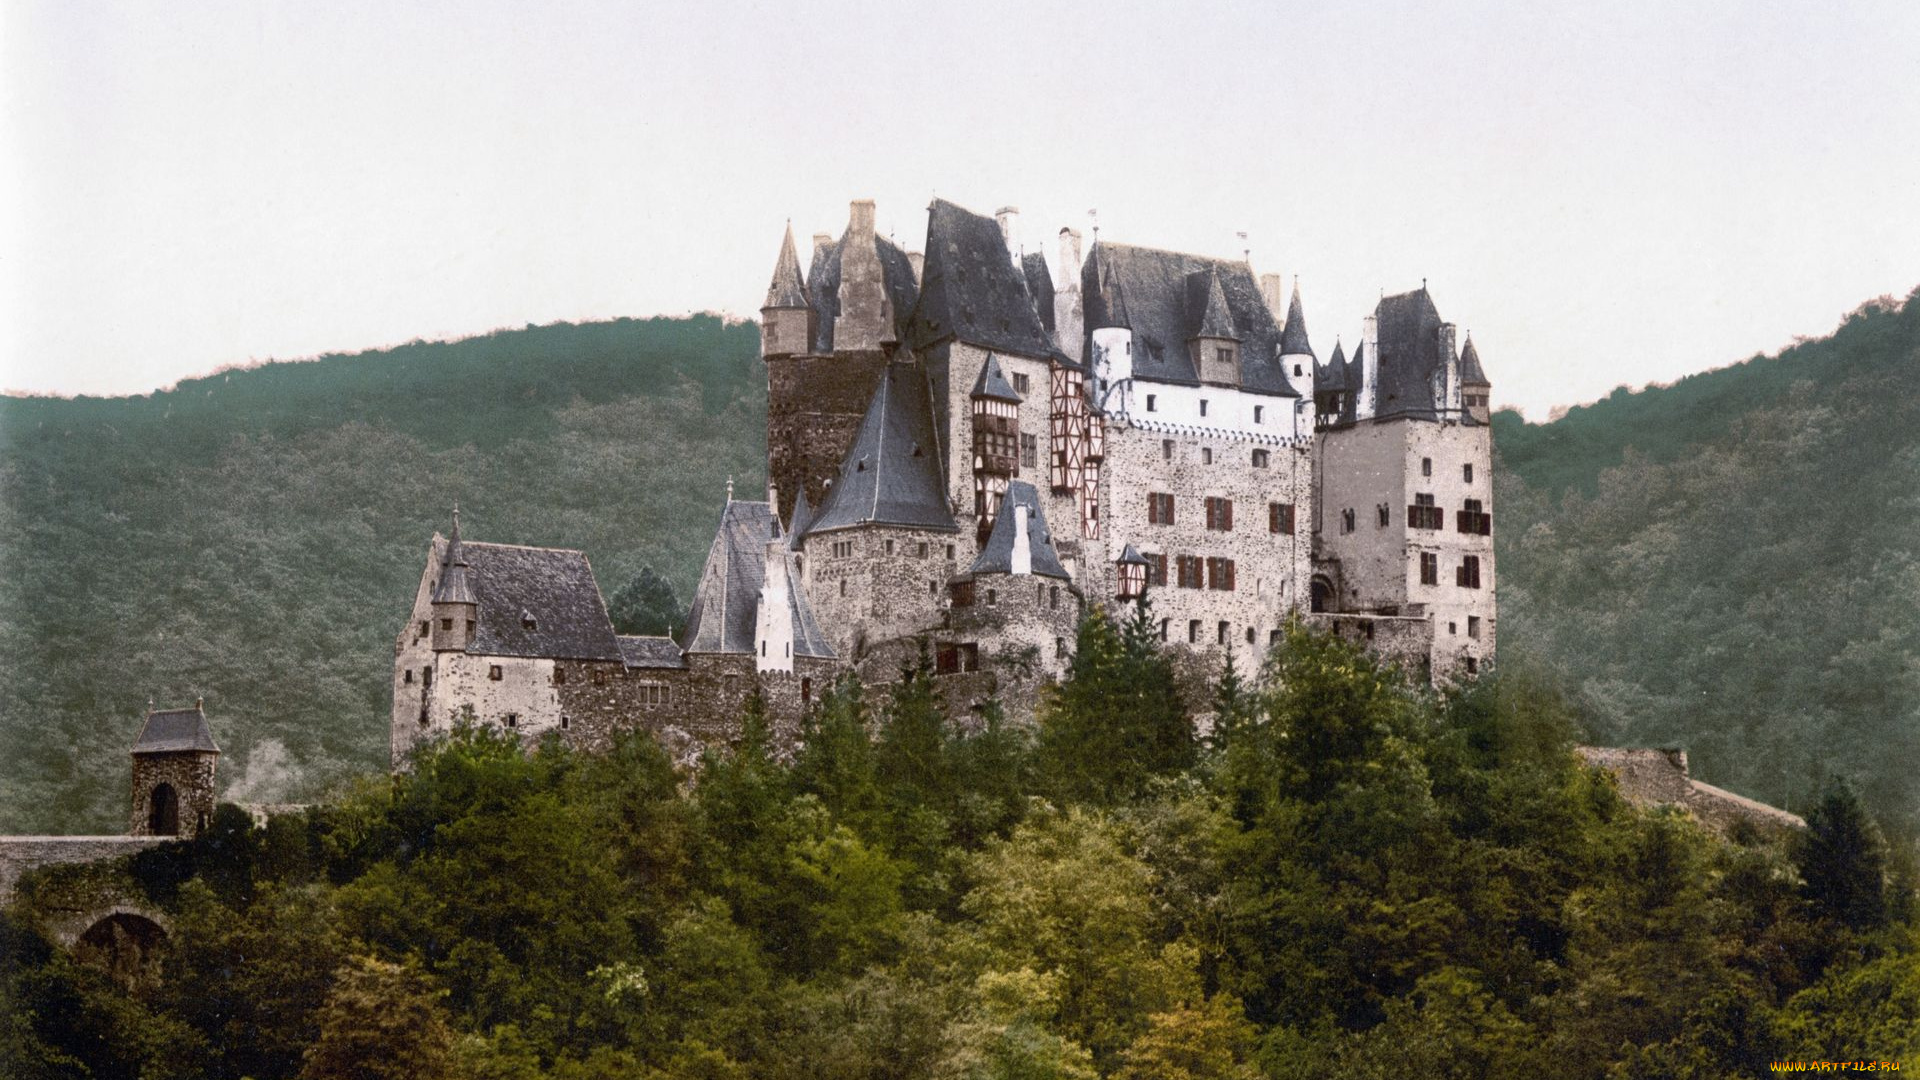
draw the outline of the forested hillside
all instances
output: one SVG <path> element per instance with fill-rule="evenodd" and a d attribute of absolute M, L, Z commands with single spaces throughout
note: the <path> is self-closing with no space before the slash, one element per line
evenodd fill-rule
<path fill-rule="evenodd" d="M 457 498 L 469 538 L 584 548 L 608 594 L 652 564 L 684 588 L 696 576 L 732 474 L 748 494 L 764 483 L 764 388 L 755 327 L 702 317 L 530 328 L 472 339 L 223 372 L 140 398 L 0 399 L 0 732 L 0 833 L 118 831 L 125 827 L 126 757 L 148 698 L 177 706 L 203 695 L 223 750 L 222 793 L 231 800 L 308 798 L 342 776 L 383 767 L 391 653 L 434 530 L 445 530 Z"/>
<path fill-rule="evenodd" d="M 1906 300 L 1870 302 L 1848 316 L 1832 336 L 1640 393 L 1620 392 L 1547 425 L 1527 425 L 1510 413 L 1497 417 L 1501 659 L 1546 666 L 1573 690 L 1598 740 L 1619 744 L 1684 746 L 1702 778 L 1799 811 L 1832 773 L 1854 778 L 1877 813 L 1911 828 L 1920 821 L 1920 291 Z"/>

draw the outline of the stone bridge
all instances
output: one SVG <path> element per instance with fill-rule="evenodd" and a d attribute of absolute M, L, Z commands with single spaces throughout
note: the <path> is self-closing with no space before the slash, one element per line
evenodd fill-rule
<path fill-rule="evenodd" d="M 98 964 L 126 985 L 152 977 L 154 952 L 171 928 L 167 916 L 152 905 L 124 866 L 124 857 L 174 840 L 166 837 L 88 836 L 0 836 L 0 906 L 23 900 L 35 926 L 48 938 L 86 962 Z"/>

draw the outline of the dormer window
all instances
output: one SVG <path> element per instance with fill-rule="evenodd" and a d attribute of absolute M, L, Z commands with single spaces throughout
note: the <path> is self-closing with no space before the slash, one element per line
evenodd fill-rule
<path fill-rule="evenodd" d="M 524 630 L 531 632 L 537 630 L 537 620 L 529 613 L 523 612 L 521 619 L 521 624 Z"/>
<path fill-rule="evenodd" d="M 1224 365 L 1230 365 L 1233 361 L 1233 351 L 1230 346 L 1216 347 L 1216 361 Z"/>

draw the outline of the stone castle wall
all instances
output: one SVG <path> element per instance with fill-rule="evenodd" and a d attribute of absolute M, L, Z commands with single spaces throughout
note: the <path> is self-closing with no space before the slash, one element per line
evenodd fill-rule
<path fill-rule="evenodd" d="M 151 795 L 159 784 L 170 784 L 177 799 L 178 837 L 191 838 L 211 819 L 215 808 L 214 781 L 218 754 L 199 752 L 137 754 L 133 757 L 129 824 L 129 834 L 136 836 L 152 835 L 150 828 Z"/>

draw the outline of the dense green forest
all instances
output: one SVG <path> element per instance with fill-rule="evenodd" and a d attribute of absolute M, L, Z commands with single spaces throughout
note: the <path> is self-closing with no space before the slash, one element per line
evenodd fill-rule
<path fill-rule="evenodd" d="M 10 748 L 0 759 L 0 833 L 118 831 L 125 827 L 126 758 L 148 698 L 177 707 L 203 695 L 223 753 L 222 792 L 236 801 L 302 800 L 383 762 L 391 653 L 435 530 L 446 531 L 457 498 L 469 538 L 585 549 L 607 594 L 617 593 L 649 564 L 681 584 L 695 580 L 732 475 L 748 493 L 764 484 L 764 386 L 755 327 L 702 317 L 527 328 L 448 344 L 426 344 L 220 373 L 139 398 L 0 398 L 0 693 L 0 725 Z"/>
<path fill-rule="evenodd" d="M 735 747 L 708 752 L 691 787 L 646 734 L 633 733 L 605 755 L 577 756 L 551 741 L 536 753 L 474 728 L 425 749 L 412 771 L 262 827 L 224 804 L 202 838 L 134 856 L 134 874 L 172 923 L 156 969 L 106 972 L 53 947 L 33 930 L 37 883 L 0 920 L 0 1073 L 25 1080 L 90 1077 L 345 1080 L 668 1080 L 1245 1080 L 1320 1076 L 1681 1080 L 1766 1075 L 1771 1061 L 1920 1061 L 1920 956 L 1911 880 L 1845 786 L 1830 789 L 1791 848 L 1721 842 L 1675 812 L 1636 810 L 1570 752 L 1579 722 L 1553 690 L 1508 670 L 1446 697 L 1416 690 L 1348 643 L 1293 628 L 1257 691 L 1223 676 L 1212 736 L 1198 742 L 1146 610 L 1116 626 L 1098 611 L 1082 623 L 1068 678 L 1032 729 L 1001 724 L 991 708 L 972 731 L 951 728 L 924 657 L 877 713 L 850 682 L 825 697 L 791 758 L 771 744 L 758 703 L 749 702 Z"/>
<path fill-rule="evenodd" d="M 1909 832 L 1920 823 L 1920 293 L 1902 302 L 1885 299 L 1861 306 L 1828 337 L 1660 388 L 1615 395 L 1544 425 L 1527 425 L 1510 413 L 1497 417 L 1501 662 L 1549 669 L 1573 690 L 1598 742 L 1687 747 L 1698 776 L 1802 812 L 1829 776 L 1856 779 L 1870 805 Z"/>
<path fill-rule="evenodd" d="M 753 328 L 705 317 L 530 328 L 471 339 L 220 373 L 141 398 L 0 399 L 0 721 L 11 751 L 0 757 L 0 832 L 114 831 L 122 827 L 126 753 L 148 697 L 176 705 L 204 695 L 224 749 L 224 794 L 243 802 L 308 799 L 384 762 L 390 650 L 432 535 L 460 499 L 470 537 L 584 548 L 620 610 L 657 608 L 658 569 L 684 600 L 710 539 L 728 475 L 750 491 L 763 484 L 764 390 Z M 1920 301 L 1863 305 L 1831 336 L 1663 387 L 1616 395 L 1544 425 L 1496 417 L 1502 661 L 1549 672 L 1572 690 L 1598 742 L 1687 746 L 1702 777 L 1801 810 L 1831 774 L 1852 777 L 1883 820 L 1910 832 L 1920 818 Z"/>

